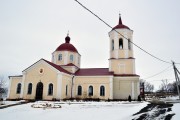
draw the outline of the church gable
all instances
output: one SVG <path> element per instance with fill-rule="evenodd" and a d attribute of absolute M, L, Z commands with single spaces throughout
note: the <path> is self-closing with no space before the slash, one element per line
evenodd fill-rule
<path fill-rule="evenodd" d="M 44 67 L 47 67 L 47 63 L 42 59 L 40 59 L 40 60 L 36 62 L 21 72 L 26 73 L 28 73 L 35 70 L 39 72 L 39 73 L 43 73 L 44 71 L 43 72 Z M 41 67 L 43 69 L 36 70 Z M 55 68 L 54 71 L 57 71 L 58 72 Z M 53 69 L 52 67 L 51 69 Z"/>
<path fill-rule="evenodd" d="M 71 73 L 65 70 L 61 67 L 44 59 L 40 59 L 40 60 L 30 66 L 21 72 L 25 72 L 25 73 L 30 71 L 33 70 L 33 71 L 36 70 L 36 72 L 40 72 L 38 73 L 43 74 L 44 72 L 44 68 L 49 69 L 50 69 L 56 73 L 58 72 L 62 72 L 67 74 L 71 74 Z"/>

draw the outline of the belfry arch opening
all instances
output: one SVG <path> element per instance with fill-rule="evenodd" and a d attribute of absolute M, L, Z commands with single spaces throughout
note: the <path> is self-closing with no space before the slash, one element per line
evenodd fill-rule
<path fill-rule="evenodd" d="M 123 39 L 121 37 L 119 40 L 119 49 L 123 49 Z"/>
<path fill-rule="evenodd" d="M 114 50 L 114 40 L 112 40 L 112 50 Z"/>
<path fill-rule="evenodd" d="M 128 41 L 128 49 L 131 50 L 131 42 L 129 38 Z"/>

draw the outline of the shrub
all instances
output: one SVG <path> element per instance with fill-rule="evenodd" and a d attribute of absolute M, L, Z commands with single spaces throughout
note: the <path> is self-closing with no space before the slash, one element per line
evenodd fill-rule
<path fill-rule="evenodd" d="M 129 94 L 128 101 L 131 102 L 131 100 L 132 100 L 130 95 Z"/>
<path fill-rule="evenodd" d="M 138 97 L 138 101 L 141 101 L 141 98 L 139 94 Z"/>

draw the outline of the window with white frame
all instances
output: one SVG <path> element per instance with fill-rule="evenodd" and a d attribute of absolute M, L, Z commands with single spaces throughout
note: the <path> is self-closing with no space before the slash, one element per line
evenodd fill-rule
<path fill-rule="evenodd" d="M 78 88 L 77 95 L 80 95 L 78 96 L 82 95 L 82 86 L 79 85 Z"/>
<path fill-rule="evenodd" d="M 104 86 L 100 86 L 100 96 L 105 96 L 105 87 Z"/>
<path fill-rule="evenodd" d="M 16 93 L 19 94 L 21 93 L 21 83 L 18 83 L 17 86 Z"/>
<path fill-rule="evenodd" d="M 48 87 L 48 95 L 53 95 L 53 84 L 51 82 Z"/>
<path fill-rule="evenodd" d="M 68 85 L 66 85 L 66 97 L 68 94 Z"/>
<path fill-rule="evenodd" d="M 112 40 L 112 50 L 114 50 L 114 40 Z"/>
<path fill-rule="evenodd" d="M 73 55 L 70 55 L 70 61 L 73 61 Z"/>
<path fill-rule="evenodd" d="M 131 50 L 131 42 L 129 38 L 128 41 L 128 49 Z"/>
<path fill-rule="evenodd" d="M 89 96 L 93 96 L 93 86 L 89 86 L 88 93 Z"/>
<path fill-rule="evenodd" d="M 32 92 L 32 83 L 29 83 L 28 86 L 28 90 L 27 94 L 31 94 Z"/>
<path fill-rule="evenodd" d="M 59 54 L 58 59 L 60 62 L 62 59 L 62 54 Z"/>

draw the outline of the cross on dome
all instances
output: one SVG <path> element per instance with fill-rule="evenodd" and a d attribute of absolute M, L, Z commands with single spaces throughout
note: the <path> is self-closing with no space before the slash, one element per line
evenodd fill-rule
<path fill-rule="evenodd" d="M 69 30 L 68 31 L 67 35 L 65 39 L 65 43 L 70 43 Z"/>
<path fill-rule="evenodd" d="M 121 14 L 119 12 L 119 25 L 122 25 Z"/>
<path fill-rule="evenodd" d="M 69 29 L 67 35 L 68 37 L 69 35 Z"/>

